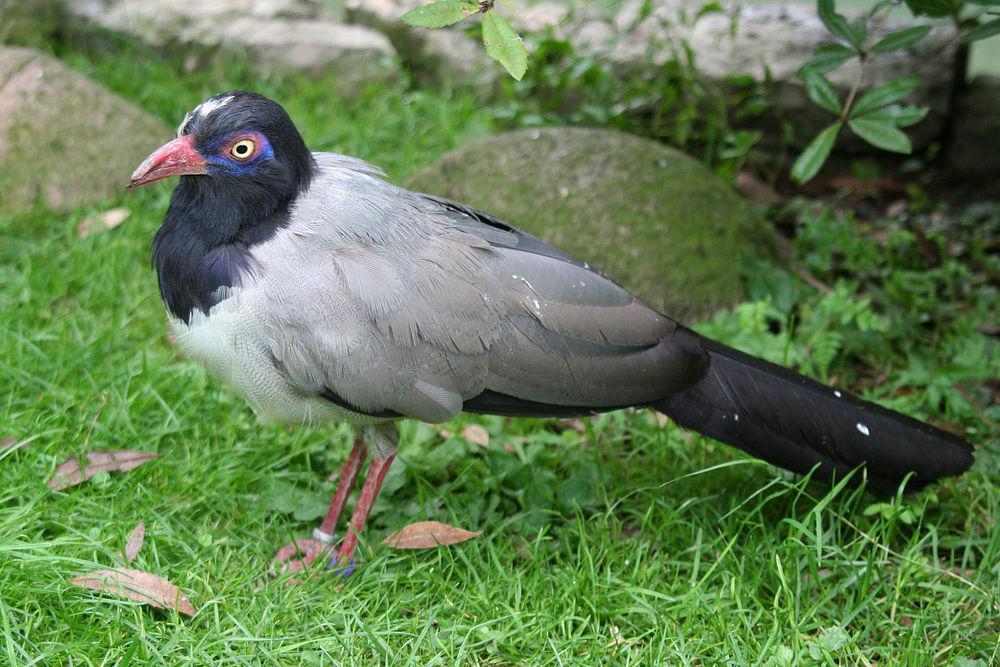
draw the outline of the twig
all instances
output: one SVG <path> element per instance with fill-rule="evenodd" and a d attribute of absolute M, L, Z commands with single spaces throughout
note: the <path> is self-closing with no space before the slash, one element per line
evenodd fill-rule
<path fill-rule="evenodd" d="M 896 7 L 898 3 L 894 3 L 886 7 L 877 19 L 873 27 L 869 32 L 858 56 L 859 60 L 858 72 L 846 99 L 845 103 L 841 110 L 840 121 L 847 122 L 853 104 L 859 90 L 867 68 L 870 57 L 870 49 L 873 45 L 875 39 L 882 31 L 891 11 Z"/>
<path fill-rule="evenodd" d="M 101 395 L 101 402 L 90 424 L 83 443 L 84 449 L 88 445 L 93 431 L 104 409 L 108 403 L 108 399 L 106 395 Z"/>
<path fill-rule="evenodd" d="M 833 291 L 831 287 L 808 273 L 804 268 L 797 264 L 794 264 L 793 269 L 794 273 L 810 286 L 825 294 L 829 294 Z"/>

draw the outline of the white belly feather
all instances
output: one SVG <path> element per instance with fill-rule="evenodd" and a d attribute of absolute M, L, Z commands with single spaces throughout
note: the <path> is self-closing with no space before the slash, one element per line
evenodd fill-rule
<path fill-rule="evenodd" d="M 332 421 L 367 421 L 319 397 L 306 394 L 292 386 L 275 366 L 266 347 L 264 330 L 253 315 L 241 309 L 239 297 L 230 297 L 213 306 L 207 315 L 198 310 L 192 311 L 189 323 L 171 316 L 170 323 L 178 346 L 185 355 L 205 367 L 210 374 L 232 386 L 243 395 L 261 420 L 286 423 L 324 423 Z"/>

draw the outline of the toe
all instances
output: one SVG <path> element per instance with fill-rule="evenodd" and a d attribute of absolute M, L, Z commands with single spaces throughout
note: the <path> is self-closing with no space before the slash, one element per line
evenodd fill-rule
<path fill-rule="evenodd" d="M 313 539 L 298 539 L 280 548 L 273 559 L 282 565 L 277 568 L 279 572 L 290 571 L 295 572 L 299 571 L 310 564 L 330 547 L 326 543 Z"/>

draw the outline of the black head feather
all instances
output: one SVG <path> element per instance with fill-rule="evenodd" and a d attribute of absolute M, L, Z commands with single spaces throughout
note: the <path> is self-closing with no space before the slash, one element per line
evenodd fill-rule
<path fill-rule="evenodd" d="M 220 289 L 239 285 L 240 277 L 254 268 L 249 252 L 251 246 L 262 241 L 287 224 L 289 207 L 297 195 L 308 187 L 316 166 L 313 157 L 285 110 L 272 100 L 252 92 L 232 91 L 211 97 L 185 116 L 177 135 L 193 135 L 196 150 L 206 160 L 207 174 L 182 176 L 174 191 L 166 216 L 153 241 L 152 256 L 159 280 L 161 295 L 169 311 L 187 322 L 194 308 L 206 312 L 220 299 Z M 231 152 L 236 142 L 249 138 L 255 148 L 251 159 L 237 161 Z"/>

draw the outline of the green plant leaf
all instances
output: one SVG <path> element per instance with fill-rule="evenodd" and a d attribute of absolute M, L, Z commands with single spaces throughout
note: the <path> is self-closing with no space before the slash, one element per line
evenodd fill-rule
<path fill-rule="evenodd" d="M 834 0 L 817 0 L 817 10 L 819 17 L 828 30 L 834 35 L 842 39 L 858 49 L 861 45 L 855 44 L 856 36 L 847 20 L 843 15 L 836 13 L 835 8 Z"/>
<path fill-rule="evenodd" d="M 920 81 L 916 77 L 911 76 L 896 79 L 872 89 L 863 94 L 853 106 L 850 112 L 851 117 L 857 117 L 892 103 L 907 96 L 919 87 Z"/>
<path fill-rule="evenodd" d="M 813 178 L 828 158 L 840 130 L 843 124 L 839 121 L 830 125 L 819 133 L 796 160 L 791 170 L 791 177 L 798 183 L 805 183 Z"/>
<path fill-rule="evenodd" d="M 908 47 L 922 40 L 931 31 L 932 27 L 928 25 L 919 25 L 893 32 L 884 37 L 871 48 L 872 53 L 886 53 Z"/>
<path fill-rule="evenodd" d="M 521 38 L 508 21 L 491 10 L 484 14 L 483 23 L 483 41 L 488 55 L 503 65 L 513 78 L 520 81 L 526 72 L 527 66 L 527 52 Z"/>
<path fill-rule="evenodd" d="M 892 152 L 907 154 L 912 153 L 912 146 L 908 137 L 896 127 L 892 120 L 866 116 L 859 118 L 855 118 L 847 122 L 852 131 L 867 142 L 881 149 Z"/>
<path fill-rule="evenodd" d="M 959 10 L 961 5 L 959 0 L 906 0 L 907 5 L 915 15 L 923 15 L 933 17 L 937 17 L 948 16 L 954 14 Z"/>
<path fill-rule="evenodd" d="M 808 97 L 816 104 L 822 108 L 835 114 L 839 114 L 841 110 L 841 104 L 836 90 L 832 83 L 828 80 L 824 74 L 815 70 L 806 70 L 803 77 Z"/>
<path fill-rule="evenodd" d="M 848 22 L 849 36 L 849 41 L 853 47 L 860 51 L 864 48 L 868 35 L 867 19 L 863 16 L 858 16 Z"/>
<path fill-rule="evenodd" d="M 862 117 L 868 119 L 890 120 L 897 127 L 908 127 L 917 124 L 925 118 L 930 108 L 925 106 L 907 105 L 904 106 L 892 104 L 873 112 L 866 114 Z"/>
<path fill-rule="evenodd" d="M 1000 0 L 965 0 L 970 4 L 978 5 L 983 6 L 1000 6 Z"/>
<path fill-rule="evenodd" d="M 857 56 L 854 50 L 841 44 L 830 44 L 821 47 L 816 50 L 813 57 L 800 68 L 797 74 L 798 78 L 803 78 L 803 72 L 807 70 L 814 70 L 820 72 L 826 72 L 834 69 L 850 58 Z"/>
<path fill-rule="evenodd" d="M 405 22 L 416 27 L 431 28 L 438 28 L 451 25 L 479 12 L 479 7 L 475 3 L 459 1 L 441 1 L 417 7 L 406 12 L 399 18 Z"/>
<path fill-rule="evenodd" d="M 1000 18 L 979 25 L 961 37 L 961 43 L 968 43 L 984 39 L 1000 33 Z"/>

